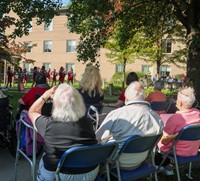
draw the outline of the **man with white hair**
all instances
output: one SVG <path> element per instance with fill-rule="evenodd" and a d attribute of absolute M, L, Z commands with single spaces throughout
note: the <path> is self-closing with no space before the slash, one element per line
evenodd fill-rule
<path fill-rule="evenodd" d="M 96 137 L 99 142 L 104 142 L 115 141 L 119 143 L 119 150 L 123 143 L 130 137 L 134 135 L 142 135 L 140 136 L 149 135 L 156 135 L 162 133 L 163 127 L 163 123 L 159 116 L 151 109 L 149 103 L 144 100 L 145 94 L 143 86 L 139 82 L 135 81 L 128 86 L 125 92 L 125 106 L 117 109 L 110 112 L 105 119 L 96 133 Z M 128 154 L 122 154 L 119 159 L 120 167 L 124 169 L 133 169 L 139 167 L 144 160 L 146 159 L 148 152 L 142 152 L 144 153 Z"/>
<path fill-rule="evenodd" d="M 198 109 L 192 108 L 192 106 L 195 100 L 194 89 L 190 87 L 185 87 L 181 89 L 180 89 L 178 93 L 176 104 L 176 108 L 177 107 L 179 111 L 178 111 L 166 120 L 163 132 L 163 137 L 161 141 L 160 141 L 158 145 L 160 150 L 164 153 L 168 152 L 168 151 L 172 144 L 173 139 L 175 136 L 184 126 L 192 124 L 200 124 L 200 112 Z M 196 140 L 198 141 L 179 141 L 176 145 L 176 152 L 178 156 L 192 156 L 197 155 L 200 145 L 200 141 Z M 155 159 L 157 166 L 162 161 L 162 157 L 159 153 L 157 154 L 156 155 L 156 161 Z M 163 166 L 167 166 L 170 162 L 170 160 L 166 160 Z"/>
<path fill-rule="evenodd" d="M 30 108 L 28 114 L 34 126 L 40 134 L 44 139 L 44 154 L 40 161 L 38 172 L 37 181 L 50 181 L 54 180 L 55 172 L 59 161 L 62 155 L 66 150 L 76 146 L 97 144 L 93 127 L 91 120 L 87 119 L 85 116 L 86 109 L 84 104 L 83 99 L 79 92 L 71 86 L 67 84 L 62 84 L 57 87 L 54 87 L 48 90 L 41 96 L 36 100 Z M 91 181 L 95 179 L 98 173 L 99 168 L 98 166 L 92 167 L 94 166 L 85 168 L 68 168 L 64 169 L 60 175 L 61 180 L 73 180 L 80 181 L 84 180 Z M 41 110 L 44 103 L 50 98 L 53 99 L 53 108 L 51 117 L 41 115 Z"/>

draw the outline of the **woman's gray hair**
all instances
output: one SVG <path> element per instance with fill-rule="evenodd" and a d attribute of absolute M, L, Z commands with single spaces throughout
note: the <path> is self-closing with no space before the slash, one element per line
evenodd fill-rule
<path fill-rule="evenodd" d="M 178 98 L 183 104 L 185 108 L 191 108 L 196 99 L 195 98 L 194 89 L 191 87 L 185 87 L 181 89 L 180 89 L 178 93 Z"/>
<path fill-rule="evenodd" d="M 126 102 L 130 101 L 143 100 L 144 100 L 145 96 L 145 92 L 143 87 L 141 83 L 137 81 L 136 81 L 134 82 L 133 82 L 127 87 L 125 92 Z"/>
<path fill-rule="evenodd" d="M 164 82 L 162 81 L 155 81 L 154 86 L 154 88 L 160 91 L 164 88 Z"/>
<path fill-rule="evenodd" d="M 62 84 L 58 86 L 58 87 L 53 98 L 53 106 L 52 117 L 57 120 L 59 121 L 68 122 L 75 122 L 77 121 L 85 115 L 86 110 L 83 99 L 79 92 L 73 87 L 67 84 Z"/>

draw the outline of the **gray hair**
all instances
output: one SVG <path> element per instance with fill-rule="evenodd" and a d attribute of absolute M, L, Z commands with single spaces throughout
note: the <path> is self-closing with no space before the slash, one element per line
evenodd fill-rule
<path fill-rule="evenodd" d="M 178 93 L 178 98 L 183 104 L 185 108 L 191 108 L 192 106 L 195 101 L 194 89 L 191 87 L 183 87 L 185 88 L 180 89 Z"/>
<path fill-rule="evenodd" d="M 130 101 L 143 100 L 144 100 L 145 96 L 145 92 L 143 87 L 141 83 L 137 81 L 136 81 L 134 82 L 133 82 L 127 87 L 125 92 L 126 102 Z"/>
<path fill-rule="evenodd" d="M 164 82 L 162 81 L 155 81 L 154 86 L 154 88 L 161 91 L 164 87 Z"/>
<path fill-rule="evenodd" d="M 53 106 L 52 117 L 57 120 L 59 121 L 68 122 L 75 122 L 77 121 L 85 115 L 86 110 L 83 99 L 79 92 L 73 87 L 67 84 L 62 84 L 60 85 L 59 85 L 55 92 L 53 99 Z"/>

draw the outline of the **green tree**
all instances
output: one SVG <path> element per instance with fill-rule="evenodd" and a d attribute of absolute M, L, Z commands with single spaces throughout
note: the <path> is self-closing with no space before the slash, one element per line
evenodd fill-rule
<path fill-rule="evenodd" d="M 167 21 L 165 20 L 165 25 L 163 26 L 167 30 L 173 31 L 178 23 L 183 26 L 185 32 L 184 36 L 186 43 L 186 47 L 185 52 L 187 52 L 187 75 L 193 82 L 196 94 L 196 99 L 200 102 L 200 26 L 200 4 L 198 0 L 157 0 L 120 0 L 116 1 L 110 0 L 88 0 L 84 1 L 80 0 L 72 0 L 68 10 L 68 17 L 69 19 L 68 24 L 72 32 L 78 32 L 81 36 L 80 43 L 77 49 L 79 61 L 95 61 L 96 54 L 96 47 L 104 46 L 109 37 L 113 32 L 109 30 L 118 21 L 124 22 L 124 31 L 130 35 L 135 33 L 131 30 L 136 30 L 141 31 L 141 28 L 145 28 L 147 36 L 156 36 L 156 34 L 152 32 L 166 16 L 167 14 Z"/>
<path fill-rule="evenodd" d="M 37 21 L 35 22 L 39 25 L 43 22 L 50 22 L 48 21 L 54 17 L 54 16 L 58 14 L 58 10 L 62 5 L 61 0 L 42 0 L 44 1 L 36 0 L 1 0 L 0 3 L 0 54 L 1 58 L 5 59 L 11 62 L 12 64 L 11 57 L 13 56 L 10 52 L 8 43 L 17 36 L 20 37 L 24 35 L 28 35 L 29 33 L 29 29 L 30 29 L 32 25 L 31 24 L 32 18 L 37 17 Z M 7 36 L 5 35 L 6 29 L 11 27 L 12 25 L 13 31 L 11 34 Z M 18 16 L 12 17 L 11 16 L 12 12 Z M 20 46 L 19 44 L 18 47 Z"/>

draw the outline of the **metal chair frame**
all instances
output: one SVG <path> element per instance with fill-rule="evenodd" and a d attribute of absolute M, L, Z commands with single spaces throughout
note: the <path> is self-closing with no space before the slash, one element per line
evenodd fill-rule
<path fill-rule="evenodd" d="M 148 136 L 140 136 L 136 135 L 131 137 L 125 141 L 120 151 L 116 160 L 116 168 L 115 168 L 111 170 L 111 174 L 112 174 L 117 177 L 119 181 L 123 180 L 125 181 L 130 180 L 134 180 L 148 175 L 150 174 L 151 178 L 153 173 L 155 175 L 155 179 L 156 181 L 158 180 L 157 176 L 156 167 L 154 161 L 154 153 L 153 151 L 157 144 L 160 139 L 161 139 L 162 135 L 163 134 L 158 134 L 160 135 Z M 120 155 L 123 153 L 138 153 L 143 152 L 145 151 L 149 151 L 149 155 L 151 156 L 151 163 L 146 163 L 144 160 L 144 163 L 138 168 L 134 170 L 120 170 L 119 159 Z M 120 176 L 127 174 L 131 175 L 129 179 L 127 177 L 125 178 Z"/>
<path fill-rule="evenodd" d="M 162 161 L 157 169 L 159 172 L 160 168 L 166 159 L 168 158 L 174 161 L 177 175 L 177 180 L 179 181 L 181 180 L 179 170 L 179 166 L 187 164 L 189 164 L 188 175 L 187 173 L 188 178 L 192 179 L 191 173 L 192 167 L 192 163 L 195 162 L 200 162 L 200 152 L 195 156 L 187 156 L 189 157 L 183 156 L 177 156 L 176 151 L 176 145 L 178 141 L 182 140 L 189 141 L 200 140 L 200 124 L 194 124 L 183 127 L 182 129 L 176 137 L 172 145 L 167 153 L 165 154 L 161 152 L 161 153 L 164 157 Z"/>
<path fill-rule="evenodd" d="M 28 114 L 28 112 L 24 110 L 23 110 L 20 115 L 19 125 L 18 129 L 17 138 L 17 144 L 16 157 L 15 162 L 14 177 L 14 181 L 18 180 L 17 179 L 17 168 L 20 155 L 21 155 L 30 163 L 31 167 L 31 169 L 32 181 L 36 181 L 36 145 L 37 135 L 36 131 L 33 126 L 32 126 L 23 120 L 22 117 L 23 114 Z M 21 142 L 22 130 L 22 126 L 25 126 L 33 130 L 33 154 L 32 159 L 27 156 L 20 147 Z"/>

